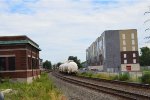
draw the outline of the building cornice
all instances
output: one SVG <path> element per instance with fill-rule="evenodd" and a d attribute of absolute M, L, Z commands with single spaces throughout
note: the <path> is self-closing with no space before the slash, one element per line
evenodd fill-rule
<path fill-rule="evenodd" d="M 0 45 L 8 45 L 21 44 L 30 44 L 31 45 L 40 51 L 41 51 L 41 50 L 38 45 L 37 45 L 31 41 L 29 40 L 15 40 L 11 41 L 0 41 Z"/>

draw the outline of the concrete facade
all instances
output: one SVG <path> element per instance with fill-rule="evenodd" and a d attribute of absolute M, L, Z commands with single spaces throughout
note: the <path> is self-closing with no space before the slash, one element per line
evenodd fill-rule
<path fill-rule="evenodd" d="M 104 68 L 108 68 L 104 70 L 107 70 L 109 72 L 117 72 L 121 69 L 118 68 L 120 68 L 119 66 L 121 65 L 120 52 L 119 54 L 120 50 L 119 37 L 118 33 L 119 35 L 119 32 L 117 31 L 105 31 L 105 38 L 106 52 L 106 57 L 105 59 Z"/>
<path fill-rule="evenodd" d="M 38 45 L 33 41 L 26 36 L 2 36 L 4 37 L 0 37 L 0 76 L 3 78 L 9 78 L 13 80 L 24 80 L 25 82 L 29 82 L 29 79 L 31 82 L 31 76 L 32 78 L 37 76 L 40 75 L 39 62 L 39 53 L 40 49 Z"/>
<path fill-rule="evenodd" d="M 108 30 L 103 32 L 100 37 L 97 38 L 95 42 L 92 43 L 88 49 L 86 49 L 86 58 L 88 66 L 103 66 L 103 71 L 112 72 L 129 71 L 140 71 L 139 60 L 138 48 L 137 31 L 136 29 L 130 29 L 126 30 Z"/>

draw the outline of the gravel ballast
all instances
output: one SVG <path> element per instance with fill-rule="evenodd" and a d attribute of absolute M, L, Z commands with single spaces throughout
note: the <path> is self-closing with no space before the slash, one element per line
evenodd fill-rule
<path fill-rule="evenodd" d="M 66 96 L 67 100 L 121 100 L 121 98 L 117 98 L 114 96 L 107 94 L 97 92 L 83 87 L 74 85 L 75 84 L 71 84 L 61 80 L 62 79 L 55 78 L 55 77 L 51 75 L 51 72 L 49 75 L 53 80 L 57 88 L 58 88 L 62 91 L 65 96 Z"/>

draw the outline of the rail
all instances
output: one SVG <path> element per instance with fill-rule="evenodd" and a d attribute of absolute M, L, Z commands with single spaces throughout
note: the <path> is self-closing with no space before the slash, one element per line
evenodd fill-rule
<path fill-rule="evenodd" d="M 129 92 L 128 92 L 121 90 L 108 87 L 97 85 L 99 84 L 94 84 L 94 83 L 81 80 L 78 80 L 72 77 L 68 77 L 62 74 L 60 74 L 55 72 L 51 73 L 56 77 L 65 81 L 76 85 L 85 87 L 96 91 L 101 92 L 115 96 L 117 96 L 125 99 L 136 100 L 150 100 L 150 96 L 146 95 L 140 94 Z"/>

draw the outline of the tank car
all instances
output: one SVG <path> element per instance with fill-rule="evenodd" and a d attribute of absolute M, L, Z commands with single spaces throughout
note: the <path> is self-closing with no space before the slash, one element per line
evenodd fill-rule
<path fill-rule="evenodd" d="M 59 71 L 63 73 L 71 74 L 79 72 L 78 71 L 78 67 L 76 63 L 74 61 L 70 60 L 64 63 L 59 66 Z"/>

